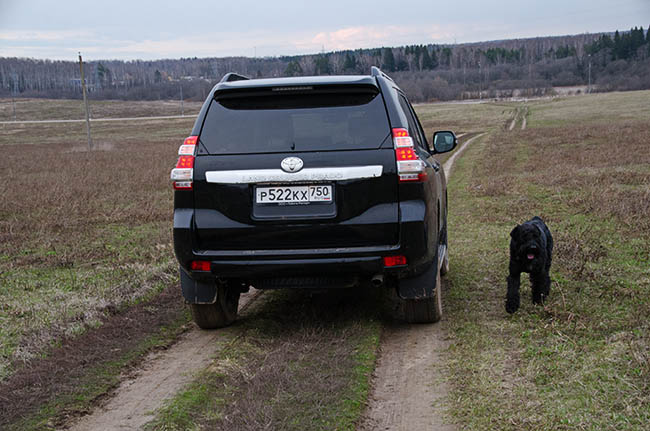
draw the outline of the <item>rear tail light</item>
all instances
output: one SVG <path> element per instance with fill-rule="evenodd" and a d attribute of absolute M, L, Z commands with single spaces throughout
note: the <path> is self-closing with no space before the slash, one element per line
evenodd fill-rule
<path fill-rule="evenodd" d="M 384 266 L 385 267 L 389 267 L 402 266 L 407 265 L 407 260 L 405 256 L 399 255 L 397 256 L 387 256 L 383 258 Z"/>
<path fill-rule="evenodd" d="M 180 147 L 178 152 L 179 156 L 176 166 L 171 172 L 171 179 L 173 182 L 174 189 L 181 190 L 191 190 L 193 183 L 193 169 L 198 136 L 190 136 L 184 140 L 184 142 Z"/>
<path fill-rule="evenodd" d="M 208 261 L 191 261 L 190 265 L 190 269 L 193 271 L 210 271 L 210 262 Z"/>
<path fill-rule="evenodd" d="M 406 129 L 402 128 L 393 128 L 392 131 L 394 147 L 396 153 L 397 169 L 400 182 L 426 181 L 426 174 L 424 170 L 425 165 L 415 152 L 414 147 L 413 140 Z"/>

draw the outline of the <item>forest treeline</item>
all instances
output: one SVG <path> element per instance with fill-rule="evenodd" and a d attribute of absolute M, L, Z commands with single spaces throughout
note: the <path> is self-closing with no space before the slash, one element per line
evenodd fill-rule
<path fill-rule="evenodd" d="M 102 60 L 85 63 L 86 81 L 91 98 L 141 100 L 181 98 L 202 100 L 223 75 L 232 71 L 253 77 L 265 77 L 340 74 L 368 74 L 371 66 L 377 66 L 392 76 L 414 102 L 485 97 L 506 97 L 514 95 L 543 95 L 555 86 L 593 85 L 595 91 L 650 89 L 650 34 L 640 27 L 628 31 L 508 40 L 448 45 L 415 45 L 339 51 L 308 55 L 260 58 L 237 57 L 217 58 L 188 58 L 147 61 Z M 0 97 L 78 98 L 81 94 L 81 82 L 78 62 L 72 61 L 59 61 L 22 58 L 0 58 Z"/>

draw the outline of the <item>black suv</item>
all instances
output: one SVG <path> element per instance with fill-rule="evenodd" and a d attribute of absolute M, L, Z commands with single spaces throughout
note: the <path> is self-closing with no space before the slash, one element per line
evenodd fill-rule
<path fill-rule="evenodd" d="M 226 326 L 236 319 L 239 296 L 252 285 L 256 289 L 353 287 L 363 282 L 396 288 L 408 322 L 436 322 L 441 316 L 440 274 L 448 269 L 446 216 L 447 212 L 446 179 L 440 164 L 431 155 L 452 150 L 458 142 L 450 131 L 435 132 L 431 146 L 409 101 L 391 78 L 373 66 L 370 76 L 332 76 L 250 79 L 230 72 L 212 89 L 199 114 L 192 131 L 179 150 L 179 159 L 171 174 L 174 187 L 174 251 L 179 262 L 182 294 L 191 307 L 194 320 L 202 329 Z"/>

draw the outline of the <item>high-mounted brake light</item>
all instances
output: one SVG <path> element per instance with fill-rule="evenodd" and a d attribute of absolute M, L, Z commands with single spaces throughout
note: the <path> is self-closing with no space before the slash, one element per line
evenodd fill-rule
<path fill-rule="evenodd" d="M 392 132 L 397 164 L 397 169 L 400 182 L 420 182 L 425 181 L 427 177 L 424 168 L 424 164 L 419 158 L 414 149 L 413 141 L 406 129 L 402 128 L 393 128 Z"/>
<path fill-rule="evenodd" d="M 173 182 L 174 189 L 181 190 L 191 190 L 193 185 L 193 169 L 196 147 L 198 140 L 198 136 L 190 136 L 184 140 L 184 142 L 180 147 L 178 152 L 179 158 L 175 167 L 171 172 L 171 179 Z"/>

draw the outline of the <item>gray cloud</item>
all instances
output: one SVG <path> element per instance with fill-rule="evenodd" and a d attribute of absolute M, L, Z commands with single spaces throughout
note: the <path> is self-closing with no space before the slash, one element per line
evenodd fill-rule
<path fill-rule="evenodd" d="M 234 2 L 218 2 L 203 0 L 188 2 L 147 0 L 134 2 L 118 1 L 89 3 L 85 1 L 3 0 L 0 4 L 0 56 L 69 59 L 81 50 L 87 59 L 144 59 L 238 55 L 251 56 L 291 55 L 336 50 L 412 44 L 467 42 L 486 40 L 609 31 L 650 24 L 650 3 L 646 0 L 578 0 L 514 1 L 458 0 L 454 2 L 445 2 L 418 0 L 360 2 L 337 0 L 315 3 L 293 0 Z"/>

